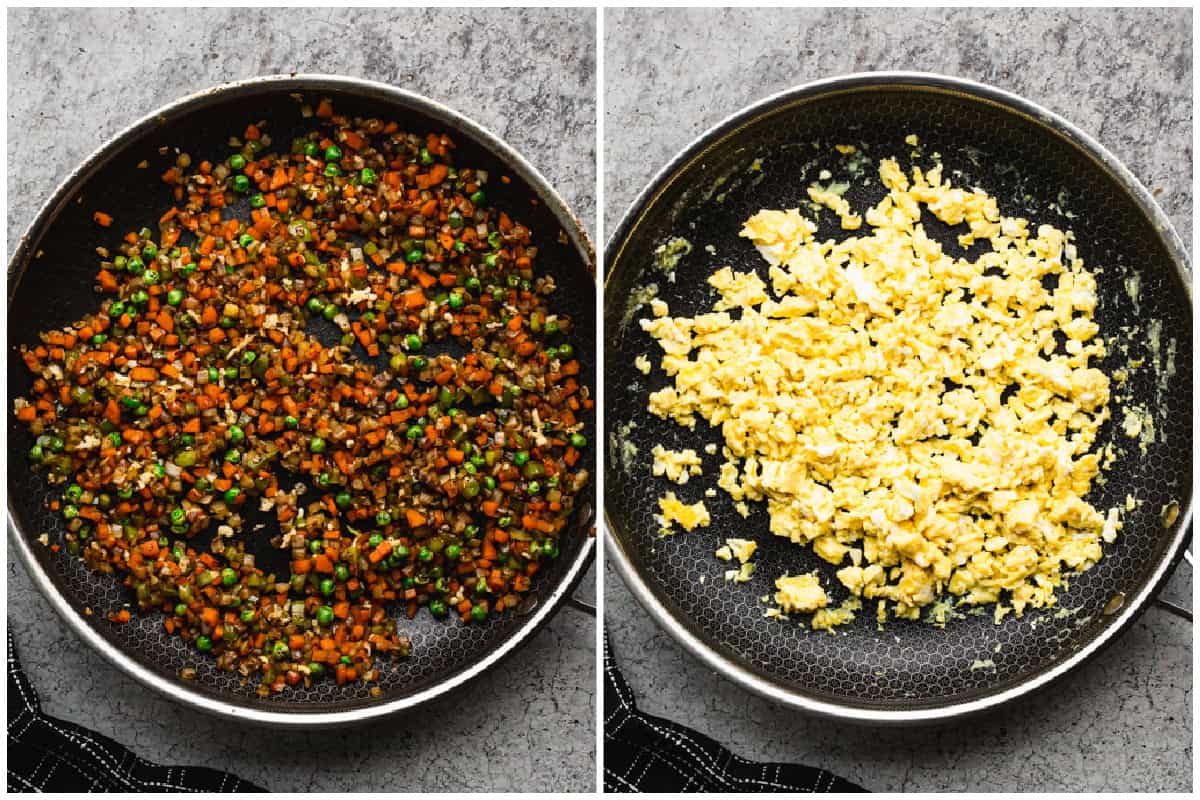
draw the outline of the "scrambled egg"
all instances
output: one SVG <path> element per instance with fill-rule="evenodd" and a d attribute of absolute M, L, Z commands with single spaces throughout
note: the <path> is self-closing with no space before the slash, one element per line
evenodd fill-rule
<path fill-rule="evenodd" d="M 1092 451 L 1099 428 L 1109 416 L 1109 378 L 1090 364 L 1107 353 L 1095 321 L 1096 281 L 1075 252 L 1070 233 L 1002 215 L 995 200 L 980 190 L 953 187 L 938 168 L 906 172 L 886 158 L 877 170 L 888 195 L 862 216 L 872 231 L 840 242 L 814 240 L 816 226 L 797 210 L 760 210 L 741 230 L 763 256 L 770 288 L 759 275 L 720 268 L 708 281 L 720 296 L 709 313 L 675 318 L 661 301 L 640 324 L 662 347 L 661 368 L 674 382 L 649 396 L 649 411 L 691 429 L 699 417 L 721 430 L 725 450 L 718 483 L 742 509 L 746 501 L 766 501 L 772 533 L 808 546 L 838 568 L 837 579 L 857 598 L 877 599 L 877 617 L 919 618 L 921 609 L 947 593 L 967 605 L 996 604 L 995 617 L 1053 604 L 1066 574 L 1091 568 L 1119 527 L 1119 509 L 1104 515 L 1084 499 L 1100 469 L 1100 454 Z M 777 600 L 785 612 L 820 610 L 829 603 L 814 575 L 779 578 Z M 949 257 L 921 226 L 922 207 L 946 224 L 963 227 L 959 244 L 990 243 L 965 259 Z M 669 496 L 661 501 L 665 517 L 700 519 Z M 823 618 L 831 627 L 856 609 Z"/>
<path fill-rule="evenodd" d="M 757 548 L 756 541 L 737 538 L 728 538 L 725 545 L 721 546 L 716 552 L 717 557 L 727 561 L 735 558 L 744 565 L 753 555 Z"/>
<path fill-rule="evenodd" d="M 690 531 L 698 527 L 707 527 L 711 521 L 710 515 L 702 500 L 690 505 L 684 503 L 677 498 L 673 492 L 669 492 L 658 501 L 661 513 L 661 521 L 664 531 L 670 532 L 672 523 L 678 523 L 685 531 Z"/>
<path fill-rule="evenodd" d="M 782 576 L 775 581 L 777 591 L 773 597 L 783 613 L 804 612 L 812 612 L 827 607 L 828 598 L 819 581 L 817 572 L 794 576 Z"/>
<path fill-rule="evenodd" d="M 700 475 L 702 471 L 701 466 L 701 460 L 695 450 L 689 448 L 682 451 L 675 451 L 667 450 L 660 444 L 656 444 L 652 449 L 653 460 L 652 471 L 654 476 L 665 476 L 678 484 L 686 484 L 691 475 Z"/>
<path fill-rule="evenodd" d="M 756 565 L 753 563 L 744 563 L 738 568 L 725 571 L 724 576 L 726 581 L 738 583 L 745 583 L 750 580 Z"/>

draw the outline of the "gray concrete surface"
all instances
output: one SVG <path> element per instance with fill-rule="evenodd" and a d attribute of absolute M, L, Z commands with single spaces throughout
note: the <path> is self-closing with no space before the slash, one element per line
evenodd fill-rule
<path fill-rule="evenodd" d="M 443 101 L 499 133 L 546 175 L 590 228 L 595 212 L 595 12 L 588 10 L 309 9 L 252 10 L 15 10 L 8 13 L 8 231 L 10 247 L 63 176 L 108 136 L 164 102 L 217 83 L 261 74 L 297 71 L 340 73 L 392 83 Z M 133 682 L 83 645 L 54 614 L 19 564 L 9 561 L 7 615 L 25 665 L 47 712 L 86 725 L 116 739 L 150 760 L 224 768 L 275 791 L 589 791 L 595 784 L 594 707 L 594 622 L 577 611 L 565 610 L 502 669 L 414 715 L 389 720 L 365 729 L 325 734 L 282 734 L 220 722 L 175 706 Z M 595 583 L 589 575 L 581 595 L 592 597 Z"/>
<path fill-rule="evenodd" d="M 610 11 L 605 16 L 605 229 L 610 232 L 636 194 L 662 165 L 703 130 L 755 99 L 805 81 L 861 70 L 913 69 L 965 76 L 1012 90 L 1063 114 L 1104 143 L 1149 187 L 1162 189 L 1159 200 L 1190 249 L 1192 230 L 1192 25 L 1191 10 L 865 10 L 835 9 L 670 11 L 640 9 Z M 614 650 L 643 710 L 691 725 L 749 759 L 795 761 L 823 766 L 875 791 L 1190 791 L 1192 786 L 1192 625 L 1152 608 L 1116 645 L 1053 689 L 1011 709 L 967 724 L 912 731 L 871 730 L 815 720 L 774 706 L 706 670 L 648 618 L 611 568 L 605 573 L 606 617 Z M 1168 587 L 1169 596 L 1190 607 L 1193 575 L 1185 564 Z"/>

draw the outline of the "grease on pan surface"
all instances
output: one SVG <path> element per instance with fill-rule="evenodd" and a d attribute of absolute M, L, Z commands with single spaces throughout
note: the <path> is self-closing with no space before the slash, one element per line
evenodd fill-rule
<path fill-rule="evenodd" d="M 951 186 L 938 167 L 906 173 L 886 158 L 878 170 L 888 194 L 861 217 L 872 230 L 840 242 L 815 240 L 816 225 L 797 210 L 760 210 L 742 229 L 769 265 L 770 287 L 757 274 L 718 269 L 708 280 L 719 296 L 709 313 L 673 318 L 660 300 L 641 325 L 662 347 L 661 367 L 673 381 L 649 396 L 649 411 L 691 429 L 701 417 L 722 431 L 725 458 L 717 484 L 735 501 L 767 501 L 771 532 L 808 546 L 832 565 L 852 597 L 838 609 L 826 609 L 817 574 L 780 578 L 777 613 L 817 612 L 813 626 L 826 629 L 851 621 L 863 598 L 876 600 L 876 617 L 918 618 L 922 609 L 949 595 L 959 604 L 993 606 L 996 621 L 1030 607 L 1052 606 L 1068 575 L 1094 566 L 1121 525 L 1119 508 L 1103 514 L 1085 500 L 1102 465 L 1094 446 L 1099 427 L 1109 418 L 1109 378 L 1091 365 L 1107 354 L 1094 317 L 1097 300 L 1095 279 L 1077 256 L 1071 233 L 1002 215 L 995 200 L 982 191 Z M 966 258 L 950 258 L 920 225 L 922 208 L 949 226 L 962 226 L 959 245 L 973 249 Z M 846 230 L 857 230 L 857 215 L 837 196 L 816 186 L 810 197 L 835 211 Z M 667 495 L 663 517 L 679 517 L 673 495 Z"/>

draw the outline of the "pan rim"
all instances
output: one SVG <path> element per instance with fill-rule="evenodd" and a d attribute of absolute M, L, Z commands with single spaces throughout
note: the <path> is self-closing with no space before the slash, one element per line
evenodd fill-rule
<path fill-rule="evenodd" d="M 1138 594 L 1127 601 L 1107 628 L 1064 660 L 1004 690 L 978 698 L 909 710 L 888 710 L 816 698 L 802 690 L 765 677 L 728 658 L 687 629 L 647 583 L 618 538 L 606 498 L 603 516 L 606 563 L 612 562 L 628 588 L 652 619 L 691 655 L 736 684 L 771 701 L 816 716 L 846 722 L 890 726 L 920 725 L 972 717 L 1007 704 L 1049 685 L 1082 665 L 1119 637 L 1139 617 L 1172 574 L 1190 537 L 1193 507 L 1190 493 L 1176 523 L 1175 533 Z M 630 234 L 649 204 L 710 146 L 765 116 L 800 101 L 858 89 L 905 88 L 960 95 L 997 106 L 1043 126 L 1067 140 L 1104 169 L 1137 204 L 1155 228 L 1168 253 L 1191 307 L 1192 289 L 1188 254 L 1172 223 L 1148 191 L 1126 166 L 1100 143 L 1060 115 L 1017 94 L 981 82 L 936 73 L 913 71 L 855 72 L 802 84 L 779 91 L 733 112 L 697 136 L 660 169 L 629 204 L 605 246 L 605 293 Z"/>
<path fill-rule="evenodd" d="M 322 73 L 291 73 L 265 75 L 222 83 L 184 95 L 144 115 L 106 139 L 58 184 L 19 238 L 9 263 L 9 304 L 29 264 L 32 245 L 74 195 L 77 185 L 91 176 L 143 134 L 171 116 L 190 112 L 212 101 L 252 96 L 267 91 L 337 91 L 385 99 L 424 114 L 452 129 L 467 134 L 516 172 L 550 209 L 596 283 L 596 252 L 584 225 L 543 175 L 498 134 L 455 109 L 411 90 L 363 78 Z M 278 711 L 240 705 L 190 688 L 179 679 L 165 679 L 112 646 L 76 611 L 39 562 L 26 535 L 19 529 L 10 497 L 7 507 L 8 536 L 33 583 L 74 633 L 110 663 L 140 683 L 185 706 L 215 716 L 260 725 L 299 730 L 353 726 L 418 707 L 469 683 L 516 651 L 548 622 L 569 597 L 594 559 L 598 537 L 584 528 L 581 548 L 564 574 L 519 627 L 483 658 L 452 676 L 412 695 L 337 711 Z"/>

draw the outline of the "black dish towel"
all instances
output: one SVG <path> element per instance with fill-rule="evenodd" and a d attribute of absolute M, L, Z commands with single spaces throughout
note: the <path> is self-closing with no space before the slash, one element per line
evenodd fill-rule
<path fill-rule="evenodd" d="M 261 792 L 265 790 L 227 773 L 207 768 L 157 765 L 144 760 L 113 740 L 74 724 L 43 714 L 38 697 L 19 663 L 10 627 L 8 638 L 8 770 L 7 787 L 10 792 Z"/>
<path fill-rule="evenodd" d="M 604 767 L 606 792 L 740 792 L 751 793 L 774 792 L 863 792 L 862 788 L 822 769 L 792 764 L 750 762 L 735 755 L 711 739 L 681 725 L 639 712 L 630 689 L 614 661 L 606 630 L 604 643 L 605 694 L 604 701 Z"/>

